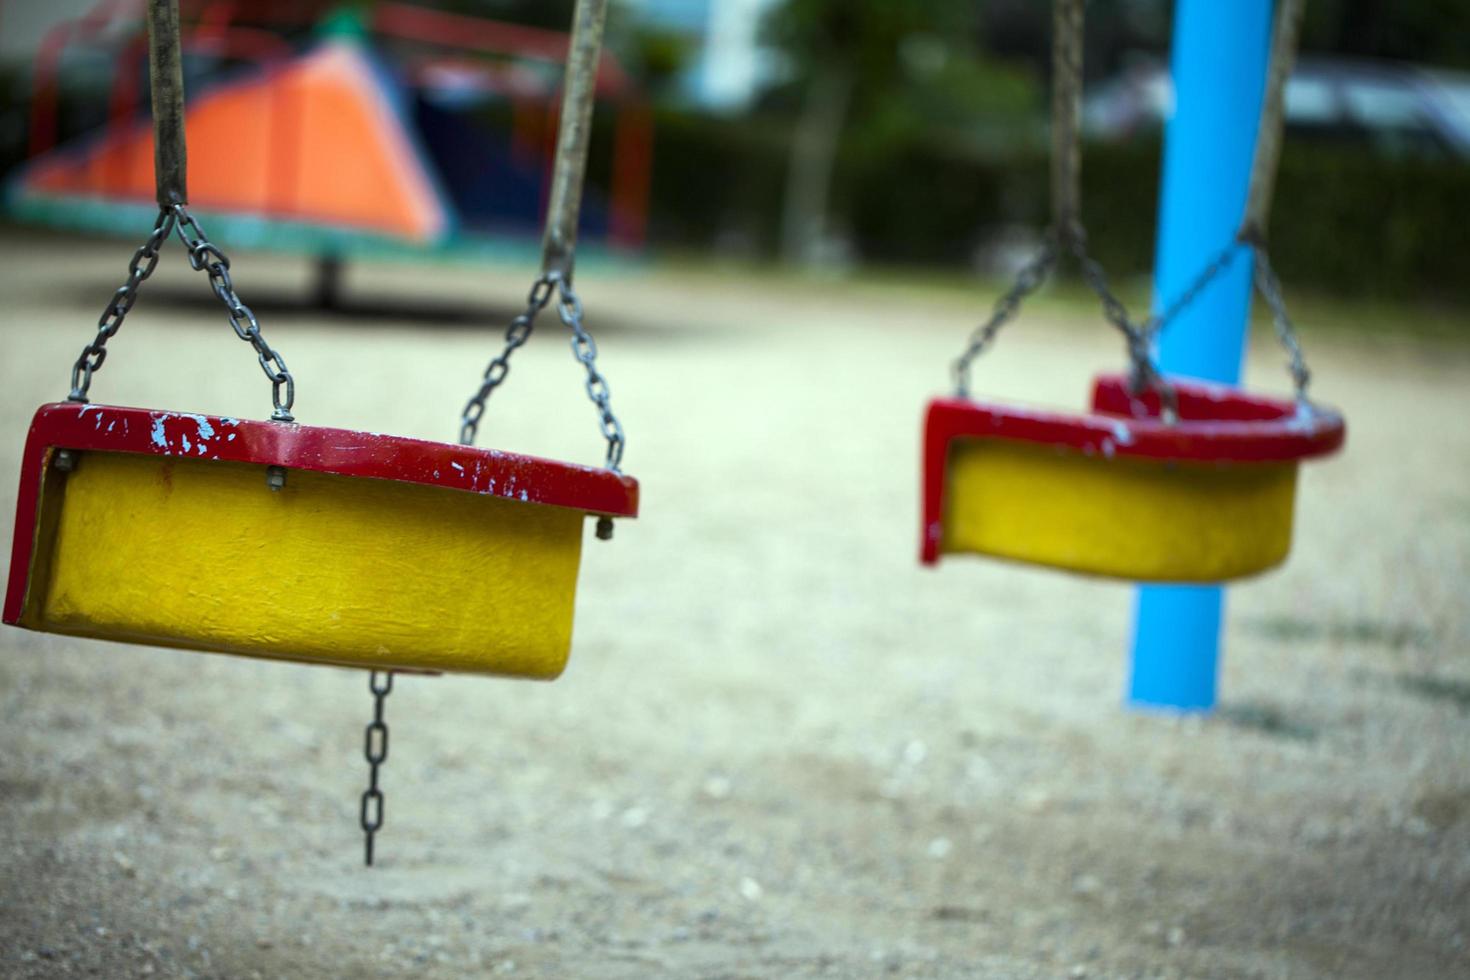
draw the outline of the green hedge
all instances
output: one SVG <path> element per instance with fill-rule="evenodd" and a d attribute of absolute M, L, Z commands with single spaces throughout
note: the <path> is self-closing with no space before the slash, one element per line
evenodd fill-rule
<path fill-rule="evenodd" d="M 1470 165 L 1457 161 L 1381 160 L 1361 150 L 1290 143 L 1282 159 L 1271 231 L 1272 256 L 1283 278 L 1297 285 L 1345 296 L 1470 304 L 1470 276 L 1463 273 L 1470 215 Z M 835 178 L 833 205 L 835 223 L 850 233 L 862 258 L 884 262 L 965 265 L 987 230 L 1017 224 L 1041 227 L 1047 214 L 1047 160 L 1037 151 L 984 155 L 941 145 L 914 144 L 880 158 L 842 158 Z M 778 234 L 790 122 L 767 119 L 728 120 L 665 111 L 658 119 L 650 229 L 654 246 L 736 248 L 759 255 L 774 255 Z M 1084 210 L 1094 251 L 1116 278 L 1146 274 L 1152 263 L 1160 152 L 1156 138 L 1124 144 L 1095 144 L 1084 151 Z"/>

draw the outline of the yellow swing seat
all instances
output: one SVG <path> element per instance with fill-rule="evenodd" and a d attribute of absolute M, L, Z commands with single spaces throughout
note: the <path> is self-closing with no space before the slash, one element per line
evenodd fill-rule
<path fill-rule="evenodd" d="M 1094 384 L 1093 413 L 1083 416 L 948 398 L 932 400 L 926 417 L 921 562 L 934 565 L 942 555 L 970 553 L 1132 581 L 1217 582 L 1259 573 L 1282 562 L 1290 550 L 1298 461 L 1336 451 L 1346 438 L 1343 418 L 1334 411 L 1250 395 L 1229 387 L 1174 380 L 1179 420 L 1165 423 L 1157 393 L 1133 394 L 1122 376 L 1102 376 Z"/>
<path fill-rule="evenodd" d="M 347 430 L 67 402 L 41 406 L 33 420 L 24 453 L 4 622 L 36 630 L 197 650 L 398 671 L 478 673 L 552 680 L 568 662 L 584 517 L 635 517 L 638 505 L 638 482 L 612 471 L 469 447 Z"/>

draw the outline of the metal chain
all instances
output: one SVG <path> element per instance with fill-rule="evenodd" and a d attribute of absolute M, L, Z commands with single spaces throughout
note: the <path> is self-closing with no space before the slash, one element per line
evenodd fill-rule
<path fill-rule="evenodd" d="M 620 465 L 626 441 L 623 428 L 610 406 L 610 388 L 605 378 L 596 367 L 597 346 L 583 324 L 583 307 L 568 278 L 558 276 L 559 297 L 557 307 L 561 320 L 572 332 L 571 346 L 575 357 L 585 366 L 587 377 L 585 388 L 588 396 L 598 411 L 600 428 L 608 446 L 604 465 L 613 472 L 620 472 Z"/>
<path fill-rule="evenodd" d="M 556 276 L 544 274 L 535 281 L 528 295 L 526 310 L 514 318 L 505 334 L 505 349 L 488 364 L 477 392 L 467 403 L 462 413 L 460 441 L 464 446 L 474 444 L 487 401 L 495 388 L 503 382 L 509 371 L 509 362 L 513 353 L 527 342 L 533 330 L 536 317 L 552 298 L 556 285 Z"/>
<path fill-rule="evenodd" d="M 235 292 L 229 270 L 230 262 L 221 250 L 209 241 L 203 229 L 183 204 L 175 204 L 171 209 L 176 217 L 175 230 L 188 251 L 188 261 L 195 271 L 207 271 L 212 289 L 226 309 L 231 327 L 240 339 L 249 343 L 257 354 L 261 368 L 272 384 L 273 420 L 284 422 L 294 421 L 291 409 L 294 403 L 294 379 L 280 354 L 269 345 L 262 336 L 258 322 L 250 308 L 243 303 Z"/>
<path fill-rule="evenodd" d="M 1154 364 L 1151 335 L 1145 326 L 1134 323 L 1121 300 L 1112 292 L 1103 268 L 1087 251 L 1086 233 L 1079 223 L 1067 231 L 1067 245 L 1078 262 L 1085 282 L 1101 302 L 1105 319 L 1124 335 L 1130 363 L 1131 387 L 1136 392 L 1148 389 L 1155 391 L 1160 397 L 1162 418 L 1170 424 L 1178 420 L 1177 394 Z"/>
<path fill-rule="evenodd" d="M 1292 321 L 1287 310 L 1282 288 L 1262 241 L 1248 230 L 1235 238 L 1206 265 L 1191 283 L 1164 311 L 1150 318 L 1143 326 L 1151 344 L 1174 319 L 1194 303 L 1210 284 L 1232 265 L 1236 254 L 1242 249 L 1248 250 L 1252 257 L 1253 284 L 1265 301 L 1271 313 L 1276 334 L 1289 356 L 1288 368 L 1293 380 L 1296 398 L 1305 405 L 1311 374 Z"/>
<path fill-rule="evenodd" d="M 557 272 L 547 272 L 538 277 L 528 295 L 526 310 L 513 319 L 506 333 L 504 350 L 488 363 L 479 388 L 466 404 L 462 415 L 460 440 L 463 445 L 473 445 L 489 398 L 493 392 L 507 377 L 511 355 L 527 342 L 533 330 L 536 318 L 553 297 L 557 296 L 557 311 L 562 321 L 572 332 L 571 346 L 574 354 L 587 371 L 586 392 L 599 412 L 601 432 L 608 445 L 605 464 L 613 472 L 620 472 L 620 465 L 626 440 L 622 426 L 610 406 L 610 387 L 596 366 L 597 346 L 583 324 L 583 307 L 568 278 Z"/>
<path fill-rule="evenodd" d="M 1165 328 L 1194 303 L 1214 281 L 1231 266 L 1237 253 L 1246 243 L 1237 238 L 1222 249 L 1204 266 L 1189 285 L 1166 307 L 1159 313 L 1153 315 L 1143 324 L 1151 342 L 1159 336 Z"/>
<path fill-rule="evenodd" d="M 1063 246 L 1077 260 L 1085 281 L 1101 301 L 1106 319 L 1123 333 L 1129 353 L 1134 390 L 1152 389 L 1160 395 L 1164 420 L 1177 421 L 1177 396 L 1153 363 L 1150 332 L 1147 325 L 1134 324 L 1121 300 L 1112 292 L 1101 266 L 1087 253 L 1085 231 L 1075 221 L 1063 230 L 1053 229 L 1037 254 L 1021 269 L 1011 287 L 996 303 L 990 317 L 973 332 L 964 350 L 953 366 L 957 397 L 969 398 L 970 369 L 973 361 L 989 347 L 1001 328 L 1015 316 L 1022 302 L 1042 284 L 1057 262 Z"/>
<path fill-rule="evenodd" d="M 1255 284 L 1270 309 L 1277 336 L 1289 355 L 1288 367 L 1293 380 L 1296 400 L 1303 405 L 1309 405 L 1307 393 L 1311 375 L 1293 325 L 1287 310 L 1280 282 L 1271 264 L 1266 249 L 1259 244 L 1253 244 Z"/>
<path fill-rule="evenodd" d="M 374 697 L 374 719 L 365 729 L 365 756 L 370 766 L 369 786 L 361 798 L 360 823 L 365 835 L 365 865 L 372 866 L 374 862 L 374 836 L 383 825 L 385 812 L 384 796 L 379 786 L 379 768 L 387 761 L 389 745 L 389 730 L 384 718 L 385 701 L 392 689 L 394 675 L 392 671 L 380 672 L 375 670 L 370 673 L 369 688 Z"/>
<path fill-rule="evenodd" d="M 1014 317 L 1025 299 L 1043 284 L 1056 263 L 1057 255 L 1054 241 L 1049 237 L 1033 257 L 1021 268 L 1009 290 L 997 300 L 988 319 L 974 329 L 962 354 L 953 362 L 953 372 L 957 397 L 969 398 L 970 371 L 973 361 L 989 347 L 1002 327 Z"/>
<path fill-rule="evenodd" d="M 116 291 L 100 317 L 96 336 L 83 350 L 72 368 L 71 387 L 67 400 L 84 403 L 89 401 L 89 390 L 93 375 L 102 365 L 106 357 L 108 340 L 118 332 L 136 301 L 139 287 L 152 274 L 158 263 L 162 247 L 175 225 L 174 211 L 163 207 L 159 212 L 153 231 L 143 245 L 136 250 L 129 264 L 128 279 Z"/>

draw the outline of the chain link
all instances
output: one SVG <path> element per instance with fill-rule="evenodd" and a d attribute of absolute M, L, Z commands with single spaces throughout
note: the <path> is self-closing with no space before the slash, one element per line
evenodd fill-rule
<path fill-rule="evenodd" d="M 536 318 L 550 301 L 556 288 L 556 278 L 549 274 L 544 274 L 536 280 L 528 294 L 526 309 L 513 319 L 505 334 L 505 349 L 490 361 L 485 371 L 479 388 L 466 404 L 462 414 L 460 440 L 462 445 L 473 445 L 489 398 L 493 392 L 505 379 L 509 371 L 509 362 L 513 353 L 527 342 L 534 328 Z"/>
<path fill-rule="evenodd" d="M 559 276 L 558 313 L 562 321 L 572 332 L 571 346 L 575 357 L 585 367 L 587 378 L 585 384 L 587 395 L 599 412 L 599 423 L 602 434 L 607 443 L 605 466 L 614 472 L 620 472 L 620 465 L 626 440 L 622 426 L 610 407 L 610 388 L 605 378 L 596 367 L 597 346 L 583 324 L 583 307 L 569 280 Z"/>
<path fill-rule="evenodd" d="M 155 271 L 164 244 L 171 233 L 176 233 L 188 252 L 188 261 L 193 269 L 207 271 L 213 291 L 227 309 L 231 325 L 238 337 L 252 344 L 263 370 L 272 383 L 273 420 L 294 421 L 290 411 L 294 401 L 294 380 L 280 354 L 265 342 L 254 314 L 235 293 L 229 271 L 229 260 L 219 248 L 209 242 L 201 226 L 182 203 L 161 209 L 152 232 L 130 261 L 128 279 L 116 291 L 100 318 L 96 336 L 83 350 L 73 367 L 69 400 L 86 404 L 93 376 L 106 359 L 108 340 L 119 331 L 136 301 L 140 285 Z"/>
<path fill-rule="evenodd" d="M 97 332 L 93 340 L 85 347 L 72 368 L 70 401 L 85 403 L 89 401 L 89 390 L 93 375 L 102 365 L 106 357 L 108 340 L 118 332 L 136 301 L 139 287 L 152 274 L 158 263 L 162 247 L 175 225 L 175 216 L 172 209 L 160 209 L 153 231 L 144 244 L 136 250 L 129 264 L 128 279 L 116 291 L 99 319 Z"/>
<path fill-rule="evenodd" d="M 1289 357 L 1288 367 L 1293 380 L 1295 396 L 1299 404 L 1305 406 L 1310 405 L 1307 393 L 1311 375 L 1293 325 L 1287 310 L 1280 282 L 1270 262 L 1266 249 L 1258 243 L 1253 243 L 1255 284 L 1270 309 L 1277 336 Z"/>
<path fill-rule="evenodd" d="M 1101 301 L 1105 318 L 1124 335 L 1130 360 L 1132 384 L 1135 391 L 1151 389 L 1160 395 L 1163 419 L 1170 422 L 1177 421 L 1177 395 L 1154 364 L 1152 354 L 1152 334 L 1147 324 L 1136 324 L 1130 317 L 1124 304 L 1112 291 L 1102 268 L 1087 252 L 1085 231 L 1073 221 L 1063 230 L 1053 229 L 1035 256 L 1021 269 L 1009 290 L 996 302 L 990 317 L 973 332 L 964 351 L 954 363 L 954 378 L 958 397 L 969 397 L 969 376 L 972 362 L 990 346 L 1000 329 L 1016 315 L 1022 302 L 1042 284 L 1055 266 L 1061 254 L 1070 253 L 1077 261 L 1085 282 Z"/>
<path fill-rule="evenodd" d="M 295 398 L 294 379 L 280 354 L 265 341 L 254 313 L 240 300 L 233 287 L 229 260 L 219 248 L 210 242 L 201 226 L 182 203 L 172 207 L 176 217 L 175 231 L 188 252 L 188 261 L 193 270 L 206 272 L 215 295 L 226 308 L 230 325 L 240 339 L 250 344 L 257 355 L 261 369 L 272 384 L 273 420 L 285 422 L 295 421 L 291 411 Z"/>
<path fill-rule="evenodd" d="M 1054 241 L 1050 236 L 1036 253 L 1021 269 L 1009 290 L 997 300 L 988 319 L 974 329 L 963 352 L 952 366 L 957 397 L 968 398 L 972 362 L 989 347 L 1002 327 L 1014 317 L 1025 299 L 1043 284 L 1056 263 L 1057 255 Z"/>
<path fill-rule="evenodd" d="M 1162 419 L 1171 424 L 1178 420 L 1177 394 L 1155 365 L 1153 357 L 1152 336 L 1145 326 L 1136 323 L 1131 319 L 1123 302 L 1112 292 L 1103 268 L 1088 252 L 1085 230 L 1078 224 L 1073 224 L 1066 236 L 1069 249 L 1078 262 L 1084 281 L 1100 300 L 1105 319 L 1123 334 L 1130 362 L 1130 386 L 1134 392 L 1153 390 L 1160 396 Z"/>
<path fill-rule="evenodd" d="M 1252 254 L 1252 281 L 1269 308 L 1278 339 L 1289 355 L 1288 368 L 1291 375 L 1297 400 L 1308 405 L 1307 391 L 1311 374 L 1293 324 L 1287 310 L 1281 283 L 1274 270 L 1264 245 L 1259 236 L 1246 231 L 1235 238 L 1204 266 L 1190 284 L 1165 310 L 1151 318 L 1144 326 L 1151 344 L 1174 319 L 1195 302 L 1211 283 L 1231 267 L 1238 252 L 1244 248 Z"/>
<path fill-rule="evenodd" d="M 385 702 L 392 689 L 394 675 L 392 671 L 379 672 L 375 670 L 370 673 L 369 688 L 374 698 L 374 720 L 366 727 L 364 753 L 370 767 L 369 785 L 361 799 L 360 822 L 365 835 L 365 863 L 370 867 L 374 862 L 374 836 L 384 823 L 385 801 L 379 786 L 379 769 L 388 759 L 389 731 L 384 718 Z"/>
<path fill-rule="evenodd" d="M 1193 304 L 1215 280 L 1231 267 L 1237 253 L 1246 243 L 1237 238 L 1219 251 L 1200 271 L 1187 287 L 1166 307 L 1159 313 L 1152 316 L 1145 322 L 1144 328 L 1152 342 L 1180 315 Z"/>
<path fill-rule="evenodd" d="M 584 326 L 582 304 L 567 278 L 558 272 L 547 272 L 538 277 L 528 295 L 526 309 L 513 319 L 505 335 L 505 348 L 487 365 L 479 388 L 466 404 L 462 415 L 460 440 L 463 445 L 473 445 L 489 396 L 506 379 L 512 354 L 527 342 L 534 328 L 536 318 L 555 296 L 560 319 L 572 332 L 571 346 L 575 357 L 585 367 L 587 374 L 585 388 L 589 398 L 599 411 L 601 432 L 608 445 L 605 464 L 612 471 L 619 472 L 625 441 L 624 430 L 610 406 L 610 387 L 596 366 L 597 346 Z"/>

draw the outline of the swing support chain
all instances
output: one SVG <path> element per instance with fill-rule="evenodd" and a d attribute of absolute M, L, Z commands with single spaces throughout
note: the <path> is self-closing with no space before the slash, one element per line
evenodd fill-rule
<path fill-rule="evenodd" d="M 230 326 L 238 337 L 252 346 L 262 370 L 272 385 L 273 421 L 294 422 L 292 411 L 295 395 L 294 379 L 281 355 L 265 341 L 253 311 L 241 301 L 234 289 L 228 257 L 208 239 L 203 229 L 183 203 L 172 206 L 176 216 L 175 232 L 188 251 L 188 261 L 193 270 L 206 272 L 213 291 L 225 308 Z"/>
<path fill-rule="evenodd" d="M 1274 328 L 1279 341 L 1288 354 L 1288 369 L 1293 380 L 1295 398 L 1300 408 L 1310 411 L 1313 407 L 1307 395 L 1311 376 L 1303 351 L 1287 309 L 1280 281 L 1271 264 L 1267 250 L 1260 244 L 1253 244 L 1252 249 L 1254 260 L 1254 283 L 1270 310 Z"/>
<path fill-rule="evenodd" d="M 1253 282 L 1270 310 L 1276 335 L 1287 354 L 1296 400 L 1307 411 L 1312 407 L 1307 394 L 1310 374 L 1264 241 L 1272 189 L 1279 161 L 1285 113 L 1285 85 L 1293 66 L 1306 0 L 1281 0 L 1273 29 L 1271 56 L 1244 219 L 1239 233 L 1204 266 L 1186 288 L 1163 309 L 1137 324 L 1111 289 L 1101 266 L 1088 254 L 1086 232 L 1080 218 L 1080 130 L 1078 120 L 1082 84 L 1083 0 L 1053 0 L 1052 227 L 1040 252 L 1020 270 L 1010 290 L 997 303 L 990 318 L 975 330 L 954 368 L 957 395 L 968 398 L 970 365 L 991 344 L 1000 328 L 1015 316 L 1021 302 L 1041 285 L 1064 253 L 1075 257 L 1086 283 L 1101 301 L 1105 318 L 1123 333 L 1128 349 L 1134 391 L 1151 388 L 1160 394 L 1165 420 L 1177 420 L 1177 398 L 1153 361 L 1158 338 L 1233 262 L 1241 249 L 1251 252 Z"/>
<path fill-rule="evenodd" d="M 72 368 L 69 401 L 88 404 L 91 381 L 106 359 L 108 341 L 118 333 L 137 299 L 140 287 L 157 268 L 163 246 L 170 234 L 175 234 L 186 248 L 191 269 L 207 272 L 214 292 L 226 309 L 231 327 L 239 338 L 251 344 L 263 371 L 272 384 L 273 421 L 294 422 L 291 410 L 294 403 L 294 379 L 279 352 L 270 347 L 263 337 L 256 317 L 235 292 L 229 271 L 230 261 L 220 249 L 209 241 L 202 228 L 183 203 L 161 207 L 152 232 L 130 261 L 128 278 L 115 292 L 99 319 L 96 336 L 84 348 Z"/>
<path fill-rule="evenodd" d="M 571 347 L 575 357 L 584 366 L 586 373 L 585 391 L 598 411 L 600 428 L 607 445 L 605 466 L 614 472 L 619 472 L 625 441 L 623 427 L 610 407 L 610 386 L 596 366 L 597 345 L 583 324 L 583 307 L 580 299 L 574 291 L 569 279 L 558 279 L 559 293 L 557 305 L 558 313 L 563 323 L 572 332 Z"/>
<path fill-rule="evenodd" d="M 490 396 L 508 375 L 511 355 L 529 340 L 538 315 L 555 297 L 559 318 L 571 332 L 571 349 L 586 371 L 585 391 L 599 413 L 599 425 L 607 446 L 604 466 L 618 474 L 626 441 L 623 427 L 611 408 L 609 383 L 596 366 L 597 345 L 585 327 L 582 303 L 572 286 L 577 231 L 608 0 L 577 0 L 566 66 L 557 145 L 543 243 L 542 270 L 530 289 L 525 310 L 514 318 L 506 331 L 504 350 L 489 362 L 476 392 L 467 402 L 461 416 L 460 443 L 473 445 Z M 598 522 L 598 538 L 611 538 L 612 519 L 604 516 Z"/>
<path fill-rule="evenodd" d="M 392 689 L 394 676 L 392 671 L 374 671 L 370 672 L 369 687 L 374 699 L 373 719 L 365 728 L 364 754 L 370 768 L 369 786 L 361 798 L 360 823 L 365 836 L 365 865 L 372 866 L 374 862 L 374 836 L 385 822 L 385 797 L 379 786 L 379 769 L 388 759 L 389 741 L 389 730 L 384 718 L 386 700 Z"/>
<path fill-rule="evenodd" d="M 94 373 L 102 366 L 107 354 L 107 343 L 121 328 L 127 315 L 135 304 L 140 286 L 149 278 L 157 266 L 162 248 L 175 226 L 175 216 L 172 208 L 161 208 L 152 231 L 145 243 L 136 250 L 130 263 L 127 280 L 115 292 L 99 319 L 96 335 L 85 347 L 73 366 L 68 400 L 85 404 L 89 401 L 89 389 Z"/>
<path fill-rule="evenodd" d="M 1080 216 L 1080 108 L 1083 80 L 1084 0 L 1053 0 L 1053 76 L 1051 174 L 1052 224 L 1039 252 L 1019 271 L 1010 289 L 997 301 L 989 318 L 976 328 L 953 367 L 957 396 L 968 397 L 970 368 L 974 359 L 990 346 L 999 330 L 1016 315 L 1023 300 L 1041 286 L 1065 255 L 1076 261 L 1087 286 L 1100 300 L 1105 319 L 1123 334 L 1131 367 L 1132 388 L 1136 392 L 1152 388 L 1160 397 L 1164 421 L 1177 421 L 1177 396 L 1153 362 L 1152 333 L 1148 322 L 1134 323 L 1122 301 L 1113 293 L 1102 266 L 1088 253 L 1086 231 Z"/>
<path fill-rule="evenodd" d="M 505 334 L 505 346 L 502 352 L 490 361 L 485 371 L 479 388 L 466 404 L 461 419 L 460 444 L 468 446 L 474 444 L 488 399 L 509 373 L 510 359 L 514 352 L 526 343 L 530 336 L 537 316 L 551 300 L 556 287 L 556 279 L 544 273 L 537 278 L 528 294 L 526 309 L 512 320 Z"/>
<path fill-rule="evenodd" d="M 235 292 L 226 255 L 210 241 L 187 207 L 184 96 L 179 26 L 178 0 L 149 0 L 148 27 L 151 104 L 154 123 L 156 196 L 160 208 L 152 233 L 131 259 L 128 278 L 115 292 L 99 319 L 97 333 L 73 365 L 69 401 L 88 403 L 91 380 L 106 358 L 108 341 L 119 331 L 136 301 L 140 286 L 154 271 L 167 238 L 174 232 L 186 249 L 191 269 L 207 272 L 212 289 L 226 308 L 230 325 L 240 339 L 250 343 L 267 378 L 272 382 L 273 421 L 293 422 L 294 380 L 281 355 L 264 340 L 256 317 Z"/>
<path fill-rule="evenodd" d="M 568 279 L 558 272 L 545 272 L 537 278 L 528 294 L 525 310 L 513 319 L 505 334 L 505 347 L 487 366 L 479 388 L 466 404 L 462 414 L 460 440 L 463 445 L 473 445 L 489 398 L 508 375 L 511 355 L 529 340 L 538 316 L 555 297 L 559 317 L 572 333 L 571 345 L 574 355 L 586 370 L 585 388 L 589 399 L 598 410 L 601 432 L 607 443 L 605 467 L 619 473 L 625 439 L 624 431 L 610 404 L 610 386 L 596 366 L 597 348 L 595 341 L 585 327 L 582 303 Z"/>
<path fill-rule="evenodd" d="M 1044 283 L 1058 260 L 1054 241 L 1049 236 L 1038 251 L 1020 270 L 1010 288 L 996 302 L 989 317 L 973 331 L 963 352 L 952 366 L 957 397 L 968 398 L 972 362 L 990 347 L 1001 328 L 1016 316 L 1024 300 Z"/>
<path fill-rule="evenodd" d="M 1085 231 L 1079 223 L 1070 222 L 1052 228 L 1039 250 L 1019 271 L 1008 291 L 998 299 L 989 318 L 974 330 L 965 348 L 953 365 L 956 395 L 962 398 L 969 398 L 971 366 L 974 360 L 989 348 L 1002 327 L 1014 318 L 1023 302 L 1043 284 L 1055 268 L 1063 254 L 1070 254 L 1078 264 L 1085 282 L 1100 300 L 1105 318 L 1124 335 L 1130 362 L 1132 385 L 1135 392 L 1151 389 L 1161 397 L 1162 417 L 1167 421 L 1177 421 L 1177 396 L 1153 362 L 1151 321 L 1140 324 L 1131 319 L 1124 304 L 1112 291 L 1102 267 L 1087 251 Z"/>
<path fill-rule="evenodd" d="M 1312 406 L 1307 394 L 1311 375 L 1293 324 L 1287 310 L 1281 284 L 1270 261 L 1266 240 L 1272 196 L 1282 147 L 1285 119 L 1285 91 L 1295 60 L 1305 9 L 1305 0 L 1279 0 L 1273 27 L 1268 71 L 1247 194 L 1245 214 L 1239 232 L 1196 276 L 1185 290 L 1160 313 L 1150 318 L 1145 325 L 1150 345 L 1174 319 L 1193 304 L 1200 294 L 1232 264 L 1238 250 L 1250 250 L 1252 265 L 1252 281 L 1269 308 L 1278 339 L 1288 355 L 1288 367 L 1298 404 L 1308 411 Z"/>
<path fill-rule="evenodd" d="M 1130 363 L 1130 388 L 1135 394 L 1151 389 L 1159 395 L 1161 403 L 1161 418 L 1171 424 L 1178 421 L 1177 394 L 1154 363 L 1152 339 L 1146 324 L 1134 323 L 1125 305 L 1112 291 L 1102 266 L 1087 251 L 1085 228 L 1079 222 L 1069 230 L 1058 232 L 1067 235 L 1069 248 L 1077 262 L 1085 282 L 1100 301 L 1105 319 L 1123 334 Z"/>

